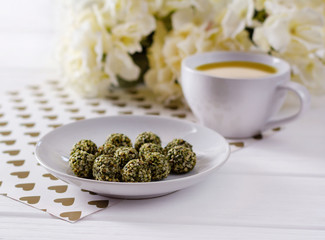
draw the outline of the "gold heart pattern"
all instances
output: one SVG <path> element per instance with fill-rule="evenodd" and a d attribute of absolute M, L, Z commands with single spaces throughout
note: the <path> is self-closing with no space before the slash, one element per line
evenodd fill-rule
<path fill-rule="evenodd" d="M 138 107 L 146 109 L 151 109 L 152 107 L 152 105 L 148 104 L 141 104 L 143 105 L 139 105 Z"/>
<path fill-rule="evenodd" d="M 53 115 L 49 116 L 44 116 L 44 118 L 46 118 L 50 120 L 54 120 L 57 119 L 57 116 Z"/>
<path fill-rule="evenodd" d="M 90 103 L 89 104 L 89 105 L 94 106 L 99 106 L 100 103 L 98 102 L 92 102 Z"/>
<path fill-rule="evenodd" d="M 0 143 L 3 143 L 7 145 L 11 145 L 15 144 L 16 140 L 2 140 L 4 141 L 0 141 Z"/>
<path fill-rule="evenodd" d="M 30 191 L 34 189 L 35 183 L 24 183 L 22 184 L 16 184 L 15 187 L 17 188 L 21 188 L 25 191 Z"/>
<path fill-rule="evenodd" d="M 242 148 L 243 146 L 244 148 L 244 142 L 230 142 L 232 143 L 228 143 L 231 145 Z"/>
<path fill-rule="evenodd" d="M 49 112 L 47 111 L 51 111 L 54 109 L 50 107 L 42 107 L 44 108 L 40 108 L 40 110 L 46 111 Z"/>
<path fill-rule="evenodd" d="M 97 200 L 93 201 L 89 201 L 88 204 L 90 205 L 94 205 L 99 208 L 106 208 L 108 206 L 109 202 L 108 200 Z"/>
<path fill-rule="evenodd" d="M 68 186 L 66 185 L 59 185 L 55 186 L 49 186 L 48 189 L 50 190 L 54 190 L 58 193 L 63 193 L 67 191 Z"/>
<path fill-rule="evenodd" d="M 130 115 L 134 112 L 130 111 L 119 111 L 118 114 L 125 115 Z"/>
<path fill-rule="evenodd" d="M 158 112 L 146 112 L 146 115 L 160 115 L 160 113 Z"/>
<path fill-rule="evenodd" d="M 28 107 L 23 106 L 21 107 L 14 107 L 14 109 L 21 111 L 27 110 L 25 109 Z"/>
<path fill-rule="evenodd" d="M 39 202 L 40 200 L 40 196 L 28 196 L 19 198 L 21 201 L 25 201 L 30 204 L 35 204 Z"/>
<path fill-rule="evenodd" d="M 170 105 L 165 105 L 164 108 L 172 110 L 176 110 L 180 107 L 178 105 L 174 104 L 168 104 Z"/>
<path fill-rule="evenodd" d="M 79 112 L 79 109 L 75 108 L 76 109 L 67 109 L 65 110 L 72 113 L 76 113 Z"/>
<path fill-rule="evenodd" d="M 30 172 L 28 171 L 23 171 L 21 172 L 13 172 L 9 174 L 13 176 L 17 176 L 17 177 L 22 179 L 23 178 L 27 178 L 29 176 Z"/>
<path fill-rule="evenodd" d="M 8 91 L 10 92 L 6 92 L 10 95 L 15 96 L 19 94 L 19 92 L 15 91 Z"/>
<path fill-rule="evenodd" d="M 38 90 L 39 88 L 39 86 L 34 85 L 31 85 L 27 86 L 29 89 L 34 90 Z"/>
<path fill-rule="evenodd" d="M 3 136 L 7 136 L 11 134 L 11 131 L 1 131 L 0 134 Z"/>
<path fill-rule="evenodd" d="M 24 133 L 24 135 L 28 135 L 32 137 L 37 137 L 41 134 L 38 132 L 28 132 Z"/>
<path fill-rule="evenodd" d="M 106 112 L 106 110 L 94 110 L 93 112 L 100 114 L 105 114 Z"/>
<path fill-rule="evenodd" d="M 22 166 L 25 162 L 25 160 L 11 160 L 6 162 L 9 164 L 13 164 L 15 166 Z"/>
<path fill-rule="evenodd" d="M 80 219 L 81 215 L 82 212 L 80 211 L 75 211 L 71 212 L 64 212 L 59 215 L 64 218 L 68 218 L 71 221 L 76 221 Z"/>
<path fill-rule="evenodd" d="M 178 114 L 172 114 L 173 117 L 184 118 L 186 117 L 186 114 L 184 113 L 180 113 Z"/>
<path fill-rule="evenodd" d="M 105 98 L 109 100 L 117 100 L 120 98 L 117 96 L 106 96 Z"/>
<path fill-rule="evenodd" d="M 143 97 L 133 97 L 132 100 L 140 102 L 142 102 L 146 99 Z"/>
<path fill-rule="evenodd" d="M 73 204 L 75 200 L 75 198 L 60 198 L 58 199 L 54 199 L 54 202 L 59 203 L 60 203 L 64 206 L 69 206 L 73 205 Z"/>
<path fill-rule="evenodd" d="M 75 102 L 71 101 L 65 101 L 61 103 L 68 105 L 71 105 Z"/>
<path fill-rule="evenodd" d="M 125 107 L 126 105 L 126 103 L 114 103 L 113 105 L 117 106 L 118 107 Z"/>
<path fill-rule="evenodd" d="M 8 123 L 9 122 L 0 122 L 0 126 L 6 126 Z"/>
<path fill-rule="evenodd" d="M 20 150 L 7 150 L 2 152 L 11 155 L 9 156 L 14 156 L 19 154 L 20 152 Z"/>
<path fill-rule="evenodd" d="M 61 94 L 63 95 L 59 95 L 56 97 L 62 98 L 66 98 L 70 97 L 66 94 Z"/>
<path fill-rule="evenodd" d="M 96 193 L 83 189 L 80 190 L 83 192 L 87 192 L 92 195 L 98 195 Z"/>
<path fill-rule="evenodd" d="M 29 128 L 31 128 L 35 126 L 35 123 L 22 123 L 19 125 Z"/>
<path fill-rule="evenodd" d="M 49 124 L 48 127 L 56 128 L 62 126 L 62 124 Z"/>
<path fill-rule="evenodd" d="M 58 180 L 58 178 L 57 178 L 51 174 L 50 173 L 46 173 L 46 174 L 41 175 L 46 178 L 50 178 L 52 180 Z"/>
<path fill-rule="evenodd" d="M 27 119 L 31 117 L 31 115 L 29 114 L 20 114 L 16 116 L 22 118 L 24 119 Z"/>
<path fill-rule="evenodd" d="M 13 99 L 11 101 L 16 103 L 20 103 L 24 100 L 20 99 Z"/>
<path fill-rule="evenodd" d="M 36 103 L 43 104 L 47 104 L 49 102 L 46 100 L 39 100 L 35 102 L 38 102 Z"/>
<path fill-rule="evenodd" d="M 84 120 L 86 118 L 84 117 L 71 117 L 70 119 L 78 121 L 80 120 Z"/>
<path fill-rule="evenodd" d="M 33 96 L 40 97 L 44 96 L 44 94 L 42 93 L 34 93 Z"/>

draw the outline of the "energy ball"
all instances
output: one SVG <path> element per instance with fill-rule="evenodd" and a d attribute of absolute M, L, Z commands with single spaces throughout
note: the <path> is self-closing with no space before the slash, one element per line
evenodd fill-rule
<path fill-rule="evenodd" d="M 196 163 L 196 154 L 188 148 L 183 146 L 175 146 L 170 149 L 167 154 L 167 158 L 171 167 L 171 172 L 180 174 L 182 173 L 186 173 L 190 171 L 195 167 Z"/>
<path fill-rule="evenodd" d="M 105 181 L 119 182 L 120 176 L 121 178 L 120 169 L 120 161 L 108 155 L 102 155 L 98 157 L 97 157 L 94 162 L 92 172 L 93 170 L 93 176 L 96 180 Z"/>
<path fill-rule="evenodd" d="M 189 148 L 191 151 L 192 149 L 192 145 L 186 141 L 182 139 L 176 139 L 178 138 L 174 139 L 170 142 L 168 143 L 164 149 L 164 153 L 167 154 L 169 150 L 173 147 L 178 146 L 183 146 Z"/>
<path fill-rule="evenodd" d="M 85 139 L 81 140 L 75 144 L 74 145 L 71 151 L 70 155 L 71 155 L 78 150 L 86 151 L 87 152 L 91 154 L 96 154 L 97 150 L 97 147 L 95 143 L 90 140 L 83 140 Z"/>
<path fill-rule="evenodd" d="M 107 138 L 106 143 L 109 143 L 116 146 L 117 147 L 121 147 L 125 146 L 128 147 L 132 147 L 132 143 L 130 139 L 130 138 L 123 134 L 119 133 L 113 133 Z"/>
<path fill-rule="evenodd" d="M 134 148 L 130 147 L 120 147 L 115 151 L 114 158 L 116 158 L 120 163 L 120 167 L 123 168 L 130 160 L 134 159 L 138 159 L 138 153 Z"/>
<path fill-rule="evenodd" d="M 86 178 L 92 178 L 92 170 L 95 157 L 94 155 L 82 150 L 75 150 L 75 151 L 69 158 L 69 165 L 75 175 L 79 177 Z"/>
<path fill-rule="evenodd" d="M 139 154 L 140 158 L 143 158 L 144 154 L 149 153 L 156 152 L 163 153 L 163 148 L 161 146 L 154 143 L 146 143 L 142 144 L 142 145 L 139 150 Z"/>
<path fill-rule="evenodd" d="M 108 143 L 104 143 L 104 145 L 103 145 L 98 148 L 98 153 L 97 151 L 96 157 L 100 156 L 101 155 L 110 155 L 108 156 L 113 157 L 117 148 L 115 145 Z"/>
<path fill-rule="evenodd" d="M 158 152 L 153 152 L 151 153 L 146 153 L 143 158 L 146 163 L 148 163 L 149 167 L 151 171 L 151 180 L 156 181 L 161 180 L 167 177 L 169 174 L 171 170 L 170 166 L 165 155 L 162 154 Z"/>
<path fill-rule="evenodd" d="M 121 172 L 122 174 L 122 180 L 125 182 L 150 182 L 151 180 L 151 171 L 147 164 L 141 160 L 137 159 L 132 159 L 134 160 L 129 161 L 123 168 Z"/>
<path fill-rule="evenodd" d="M 135 146 L 134 146 L 137 151 L 139 151 L 140 147 L 145 143 L 153 143 L 159 145 L 161 145 L 161 141 L 159 137 L 155 134 L 151 132 L 143 132 L 136 137 L 135 142 Z"/>

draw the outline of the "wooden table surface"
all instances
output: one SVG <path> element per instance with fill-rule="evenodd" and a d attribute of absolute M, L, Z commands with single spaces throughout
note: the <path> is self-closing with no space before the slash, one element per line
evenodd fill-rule
<path fill-rule="evenodd" d="M 163 197 L 144 200 L 124 200 L 99 212 L 89 216 L 73 224 L 64 221 L 4 196 L 0 196 L 0 239 L 83 239 L 97 237 L 111 239 L 196 239 L 281 239 L 287 240 L 294 239 L 308 240 L 317 239 L 325 239 L 325 96 L 312 98 L 312 108 L 300 119 L 286 126 L 283 131 L 232 154 L 227 163 L 217 172 L 201 183 L 189 188 Z M 1 2 L 0 13 L 0 73 L 1 93 L 23 86 L 26 82 L 37 83 L 45 79 L 57 77 L 58 72 L 55 66 L 55 61 L 51 58 L 55 44 L 56 29 L 55 29 L 57 1 L 45 0 L 26 1 L 12 0 Z"/>

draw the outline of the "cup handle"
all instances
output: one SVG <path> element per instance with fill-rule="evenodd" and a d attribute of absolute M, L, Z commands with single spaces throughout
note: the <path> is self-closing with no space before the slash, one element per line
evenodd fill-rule
<path fill-rule="evenodd" d="M 297 95 L 299 99 L 300 103 L 300 107 L 298 111 L 298 112 L 291 116 L 276 120 L 269 121 L 265 126 L 264 129 L 265 130 L 281 126 L 282 125 L 292 121 L 296 119 L 309 108 L 310 102 L 310 95 L 307 89 L 303 86 L 297 83 L 293 82 L 289 82 L 284 85 L 279 86 L 278 89 L 285 89 L 283 90 L 291 91 Z"/>

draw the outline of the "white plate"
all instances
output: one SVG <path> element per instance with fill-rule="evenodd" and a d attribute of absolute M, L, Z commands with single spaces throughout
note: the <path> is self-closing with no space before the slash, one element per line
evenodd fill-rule
<path fill-rule="evenodd" d="M 41 165 L 54 175 L 62 180 L 79 187 L 99 194 L 112 197 L 134 199 L 155 197 L 167 194 L 190 186 L 204 179 L 210 174 L 220 167 L 228 159 L 230 152 L 229 144 L 223 137 L 214 131 L 203 126 L 182 120 L 153 116 L 112 116 L 85 120 L 65 125 L 54 130 L 47 134 L 37 143 L 36 150 L 36 157 Z M 182 138 L 193 145 L 193 150 L 197 155 L 197 163 L 194 169 L 190 173 L 179 175 L 170 174 L 165 180 L 153 182 L 143 183 L 107 182 L 76 177 L 69 168 L 68 159 L 70 150 L 74 143 L 82 139 L 90 139 L 98 145 L 103 144 L 109 134 L 114 133 L 123 133 L 130 137 L 133 142 L 138 134 L 145 131 L 151 131 L 157 134 L 161 139 L 164 147 L 169 141 L 175 138 Z"/>

